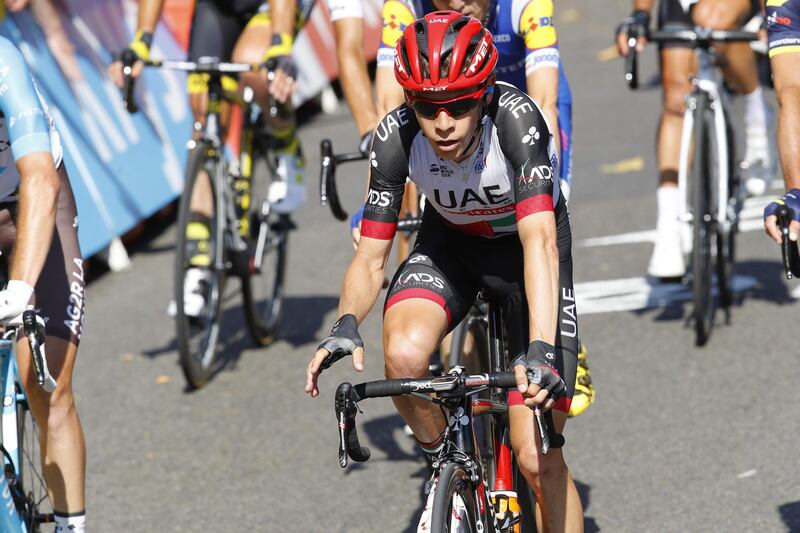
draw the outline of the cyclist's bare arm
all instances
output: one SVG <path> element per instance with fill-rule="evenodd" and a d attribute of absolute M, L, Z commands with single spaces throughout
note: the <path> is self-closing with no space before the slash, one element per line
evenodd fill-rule
<path fill-rule="evenodd" d="M 379 117 L 383 117 L 389 112 L 404 103 L 404 99 L 402 87 L 398 84 L 395 78 L 393 68 L 387 67 L 379 67 L 376 71 L 377 112 Z"/>
<path fill-rule="evenodd" d="M 337 46 L 337 56 L 339 67 L 340 79 L 344 93 L 354 119 L 360 137 L 375 129 L 378 119 L 376 108 L 372 95 L 371 84 L 367 71 L 363 45 L 363 19 L 351 17 L 340 19 L 334 22 L 334 27 Z"/>
<path fill-rule="evenodd" d="M 350 314 L 354 315 L 358 323 L 362 322 L 374 305 L 380 293 L 383 283 L 385 267 L 391 250 L 392 240 L 361 237 L 358 248 L 346 272 L 341 291 L 338 313 L 340 317 Z M 322 363 L 330 352 L 321 348 L 316 352 L 307 369 L 307 380 L 305 391 L 313 397 L 319 396 L 318 381 Z M 358 371 L 363 370 L 364 360 L 364 349 L 359 347 L 353 353 L 353 366 Z"/>
<path fill-rule="evenodd" d="M 137 31 L 132 45 L 142 38 L 143 34 L 152 35 L 155 30 L 163 9 L 164 0 L 139 0 L 138 4 L 137 25 Z M 122 62 L 116 59 L 109 67 L 107 72 L 117 86 L 122 87 L 123 83 Z M 138 78 L 144 67 L 143 63 L 137 61 L 133 67 L 131 75 L 134 79 Z M 141 55 L 142 49 L 140 44 L 134 51 Z M 149 55 L 149 43 L 145 46 Z"/>
<path fill-rule="evenodd" d="M 518 232 L 523 248 L 524 260 L 525 290 L 529 309 L 530 341 L 541 340 L 553 345 L 555 341 L 558 316 L 559 286 L 559 255 L 557 243 L 555 216 L 551 210 L 527 216 L 518 222 Z"/>
<path fill-rule="evenodd" d="M 16 162 L 17 170 L 20 176 L 17 224 L 17 237 L 9 273 L 10 279 L 23 281 L 34 287 L 43 268 L 52 242 L 56 216 L 57 200 L 60 188 L 60 181 L 50 152 L 36 152 L 23 157 Z"/>
<path fill-rule="evenodd" d="M 540 107 L 549 124 L 554 139 L 557 153 L 560 153 L 560 134 L 558 118 L 558 109 L 557 104 L 559 76 L 557 68 L 541 68 L 536 70 L 527 76 L 527 92 Z"/>

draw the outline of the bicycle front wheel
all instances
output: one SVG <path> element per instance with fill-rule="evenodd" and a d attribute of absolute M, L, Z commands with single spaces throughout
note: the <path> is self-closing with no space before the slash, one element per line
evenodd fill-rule
<path fill-rule="evenodd" d="M 475 533 L 485 531 L 487 524 L 479 525 L 480 521 L 479 509 L 476 494 L 475 485 L 470 478 L 470 474 L 462 464 L 452 462 L 446 464 L 440 471 L 439 477 L 435 491 L 432 510 L 431 533 Z"/>
<path fill-rule="evenodd" d="M 220 207 L 217 203 L 215 177 L 222 163 L 212 146 L 201 142 L 190 153 L 187 163 L 185 187 L 180 203 L 177 228 L 177 240 L 174 273 L 175 313 L 178 346 L 181 366 L 190 389 L 202 387 L 218 368 L 218 342 L 222 324 L 221 304 L 226 278 L 223 253 L 224 226 Z M 197 227 L 198 219 L 206 231 L 199 240 L 192 232 L 190 225 Z"/>
<path fill-rule="evenodd" d="M 17 431 L 19 458 L 19 470 L 17 478 L 20 500 L 17 504 L 19 513 L 23 518 L 29 532 L 36 533 L 40 532 L 40 524 L 53 521 L 52 510 L 48 496 L 41 465 L 40 431 L 26 400 L 17 401 Z M 16 385 L 21 388 L 21 383 Z"/>
<path fill-rule="evenodd" d="M 257 345 L 266 346 L 274 340 L 281 318 L 288 236 L 290 227 L 288 216 L 271 213 L 268 198 L 268 193 L 272 172 L 265 156 L 255 157 L 251 181 L 251 195 L 246 215 L 248 223 L 247 234 L 249 254 L 249 266 L 248 273 L 242 276 L 242 285 L 245 316 L 251 336 Z"/>
<path fill-rule="evenodd" d="M 710 207 L 713 203 L 711 195 L 712 169 L 712 144 L 710 140 L 713 116 L 709 107 L 708 95 L 699 91 L 695 96 L 694 147 L 694 162 L 692 175 L 693 239 L 692 262 L 692 287 L 694 308 L 693 313 L 697 346 L 702 346 L 708 341 L 713 325 L 714 313 L 712 263 L 717 242 L 714 233 L 715 224 Z"/>

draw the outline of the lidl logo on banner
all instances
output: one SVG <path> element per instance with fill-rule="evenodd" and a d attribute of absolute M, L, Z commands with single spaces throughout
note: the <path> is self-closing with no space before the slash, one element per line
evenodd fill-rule
<path fill-rule="evenodd" d="M 410 24 L 414 21 L 414 17 L 409 8 L 400 1 L 394 0 L 390 0 L 384 4 L 383 11 L 383 23 L 382 40 L 384 45 L 394 47 L 405 29 Z"/>

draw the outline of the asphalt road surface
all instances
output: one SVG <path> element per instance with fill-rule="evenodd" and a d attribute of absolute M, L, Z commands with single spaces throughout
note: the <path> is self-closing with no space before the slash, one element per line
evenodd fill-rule
<path fill-rule="evenodd" d="M 608 59 L 613 27 L 630 10 L 628 1 L 559 0 L 558 19 L 561 49 L 575 98 L 575 190 L 571 206 L 576 244 L 574 250 L 581 336 L 589 346 L 592 375 L 599 393 L 595 405 L 567 426 L 565 454 L 583 498 L 587 531 L 800 531 L 800 463 L 797 458 L 800 411 L 795 405 L 800 377 L 792 291 L 799 285 L 782 280 L 778 250 L 757 229 L 739 236 L 738 286 L 744 291 L 728 325 L 720 319 L 708 347 L 694 348 L 687 290 L 661 286 L 643 278 L 655 223 L 654 133 L 661 94 L 655 86 L 630 94 L 623 82 L 621 61 Z M 365 402 L 359 431 L 374 453 L 370 462 L 340 470 L 337 461 L 337 432 L 332 399 L 336 385 L 345 380 L 381 378 L 380 312 L 374 312 L 360 329 L 367 348 L 366 371 L 358 378 L 346 360 L 322 376 L 322 397 L 311 401 L 303 392 L 305 365 L 335 319 L 339 285 L 352 251 L 347 228 L 317 204 L 318 144 L 328 136 L 341 151 L 356 147 L 356 135 L 345 106 L 336 114 L 316 117 L 300 132 L 308 158 L 309 201 L 296 217 L 300 229 L 291 236 L 287 296 L 280 340 L 267 349 L 252 348 L 235 296 L 226 307 L 227 365 L 203 391 L 187 393 L 177 361 L 173 323 L 165 313 L 171 295 L 174 228 L 168 228 L 135 251 L 132 271 L 102 276 L 88 287 L 88 315 L 74 383 L 88 445 L 88 507 L 91 530 L 109 532 L 299 531 L 306 532 L 416 532 L 425 467 L 388 399 Z M 363 167 L 355 167 L 341 180 L 344 198 L 357 198 L 363 189 Z M 652 49 L 643 57 L 642 80 L 655 77 L 655 55 Z M 764 198 L 748 202 L 750 226 L 755 227 Z"/>

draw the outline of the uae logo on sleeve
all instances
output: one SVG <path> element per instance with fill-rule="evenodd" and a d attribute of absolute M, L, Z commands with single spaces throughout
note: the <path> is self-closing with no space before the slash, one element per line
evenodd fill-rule
<path fill-rule="evenodd" d="M 528 132 L 522 139 L 522 143 L 530 146 L 534 145 L 536 141 L 540 138 L 540 133 L 535 126 L 530 128 Z"/>

